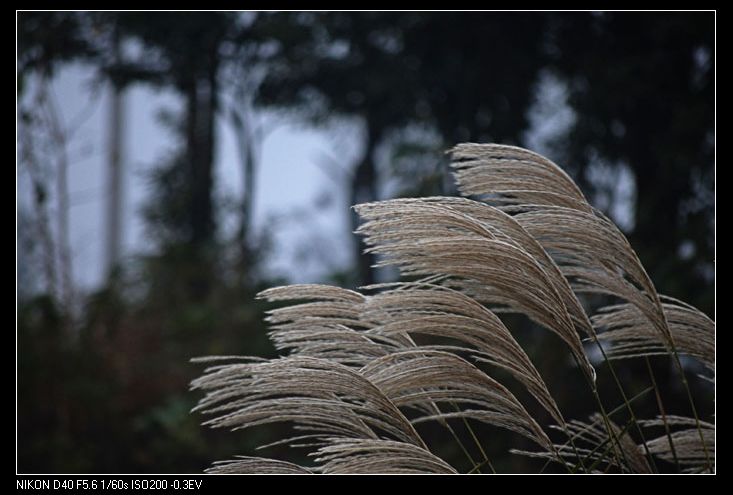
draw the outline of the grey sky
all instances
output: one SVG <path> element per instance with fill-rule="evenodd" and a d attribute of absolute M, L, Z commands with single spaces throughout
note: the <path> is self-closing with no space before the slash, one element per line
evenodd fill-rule
<path fill-rule="evenodd" d="M 331 130 L 314 129 L 283 119 L 259 115 L 269 123 L 278 120 L 262 143 L 260 167 L 256 179 L 253 226 L 255 235 L 270 232 L 273 243 L 264 266 L 265 275 L 282 277 L 292 282 L 315 282 L 337 269 L 348 267 L 353 253 L 347 194 L 349 174 L 361 152 L 358 125 L 341 122 Z M 61 69 L 52 86 L 63 118 L 67 124 L 82 115 L 88 115 L 69 144 L 70 163 L 69 188 L 71 194 L 70 235 L 75 280 L 82 288 L 93 288 L 101 282 L 104 270 L 106 155 L 108 92 L 106 87 L 95 101 L 90 98 L 89 83 L 93 69 L 78 64 Z M 147 173 L 175 146 L 170 133 L 157 120 L 160 109 L 177 109 L 181 104 L 174 93 L 158 91 L 137 84 L 126 92 L 126 119 L 124 147 L 125 191 L 123 254 L 129 257 L 152 247 L 146 236 L 140 209 L 148 197 Z M 536 103 L 530 113 L 530 128 L 525 138 L 528 147 L 547 153 L 546 144 L 567 130 L 575 117 L 567 104 L 563 84 L 548 73 L 538 80 Z M 611 186 L 609 197 L 593 198 L 601 208 L 610 208 L 610 214 L 622 228 L 633 228 L 634 180 L 629 170 L 617 170 L 598 162 L 591 169 L 591 181 Z M 220 121 L 216 155 L 216 198 L 238 199 L 241 195 L 242 181 L 232 128 Z M 20 202 L 28 204 L 29 180 L 21 171 L 19 178 Z"/>
<path fill-rule="evenodd" d="M 253 222 L 256 234 L 268 227 L 272 232 L 274 243 L 265 268 L 267 274 L 283 276 L 294 282 L 314 281 L 324 276 L 330 269 L 347 267 L 352 253 L 349 234 L 349 212 L 344 188 L 336 185 L 347 178 L 327 174 L 317 163 L 324 155 L 336 156 L 347 171 L 360 152 L 342 141 L 334 143 L 329 138 L 333 133 L 282 123 L 267 134 L 262 147 L 261 167 L 257 175 Z M 104 89 L 97 100 L 90 99 L 89 82 L 92 72 L 88 67 L 75 65 L 61 70 L 53 83 L 53 92 L 65 124 L 77 120 L 80 115 L 89 115 L 76 130 L 69 144 L 69 187 L 71 201 L 70 234 L 75 280 L 84 288 L 94 287 L 101 281 L 104 271 L 104 237 L 108 90 Z M 127 91 L 125 103 L 126 121 L 124 145 L 125 155 L 124 255 L 128 256 L 143 252 L 150 247 L 139 210 L 149 195 L 146 174 L 175 144 L 170 133 L 158 122 L 157 115 L 162 108 L 175 109 L 180 105 L 176 95 L 137 85 Z M 242 183 L 232 130 L 220 121 L 216 165 L 216 197 L 240 198 Z M 19 174 L 20 204 L 28 204 L 29 179 L 21 170 Z M 358 142 L 357 136 L 352 136 L 351 142 Z"/>

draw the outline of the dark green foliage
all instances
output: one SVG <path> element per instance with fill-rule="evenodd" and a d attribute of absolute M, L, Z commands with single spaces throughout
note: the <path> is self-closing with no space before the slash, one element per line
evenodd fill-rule
<path fill-rule="evenodd" d="M 352 177 L 350 203 L 355 204 L 374 200 L 380 197 L 376 152 L 404 126 L 419 124 L 435 128 L 438 133 L 437 149 L 461 141 L 492 141 L 518 144 L 526 125 L 526 111 L 532 99 L 534 82 L 543 63 L 543 16 L 528 14 L 464 14 L 374 13 L 338 13 L 311 15 L 298 13 L 274 15 L 265 20 L 278 26 L 291 24 L 301 42 L 294 44 L 282 44 L 266 77 L 259 95 L 262 103 L 293 109 L 311 121 L 319 122 L 338 114 L 362 118 L 365 132 L 365 152 Z M 360 282 L 366 284 L 374 281 L 372 255 L 361 254 L 357 245 Z M 433 155 L 432 162 L 440 159 Z"/>
<path fill-rule="evenodd" d="M 18 381 L 19 421 L 19 468 L 21 472 L 199 472 L 208 465 L 212 450 L 225 456 L 251 445 L 247 437 L 208 431 L 200 427 L 198 419 L 189 413 L 196 400 L 187 390 L 187 384 L 198 372 L 198 367 L 187 363 L 191 357 L 211 353 L 238 354 L 255 350 L 264 355 L 272 355 L 260 317 L 264 308 L 259 304 L 239 304 L 253 299 L 255 289 L 240 289 L 219 283 L 208 301 L 195 303 L 179 292 L 152 286 L 141 301 L 110 288 L 91 297 L 78 334 L 72 338 L 65 331 L 64 320 L 52 301 L 42 298 L 20 304 L 18 333 L 19 341 Z M 155 270 L 145 273 L 160 277 Z"/>
<path fill-rule="evenodd" d="M 683 298 L 711 315 L 714 301 L 711 281 L 714 251 L 714 217 L 712 213 L 714 197 L 714 76 L 715 64 L 714 13 L 709 13 L 569 14 L 553 16 L 549 21 L 551 66 L 570 82 L 570 102 L 577 115 L 577 120 L 567 139 L 557 144 L 563 162 L 574 166 L 579 181 L 586 191 L 597 187 L 588 181 L 585 172 L 594 155 L 611 162 L 625 162 L 632 169 L 637 188 L 636 223 L 630 238 L 653 279 L 670 295 Z M 691 253 L 684 258 L 677 255 L 683 242 Z"/>
<path fill-rule="evenodd" d="M 19 75 L 34 71 L 42 71 L 50 73 L 60 64 L 74 60 L 89 58 L 96 54 L 96 50 L 90 42 L 84 30 L 84 18 L 64 12 L 20 12 L 18 22 L 18 71 Z"/>
<path fill-rule="evenodd" d="M 269 250 L 252 238 L 226 239 L 217 223 L 223 206 L 214 201 L 213 169 L 217 118 L 222 116 L 222 67 L 237 66 L 247 75 L 254 67 L 266 76 L 254 97 L 258 105 L 316 124 L 354 116 L 363 123 L 364 154 L 350 179 L 349 204 L 370 201 L 386 192 L 420 196 L 452 193 L 442 150 L 462 140 L 522 144 L 539 74 L 550 73 L 568 85 L 569 101 L 576 118 L 568 134 L 551 143 L 549 156 L 566 166 L 590 199 L 608 193 L 606 185 L 589 180 L 588 170 L 601 160 L 614 172 L 627 165 L 636 183 L 635 223 L 628 235 L 659 291 L 687 301 L 712 315 L 714 308 L 714 13 L 266 13 L 238 15 L 225 13 L 20 13 L 18 17 L 18 74 L 20 94 L 25 80 L 39 73 L 50 76 L 65 63 L 83 60 L 120 85 L 148 84 L 178 92 L 186 105 L 171 127 L 180 138 L 178 147 L 155 168 L 145 213 L 152 252 L 125 265 L 109 287 L 85 298 L 78 320 L 69 322 L 69 310 L 45 295 L 31 299 L 19 287 L 18 322 L 18 465 L 20 472 L 91 472 L 200 471 L 214 459 L 254 453 L 251 447 L 282 436 L 264 428 L 240 435 L 206 430 L 189 411 L 196 401 L 186 385 L 201 369 L 187 362 L 193 356 L 223 354 L 272 355 L 261 320 L 265 307 L 252 299 L 257 290 L 277 281 L 260 281 L 258 266 Z M 583 386 L 556 369 L 568 370 L 558 338 L 536 332 L 520 317 L 509 325 L 539 368 L 569 418 L 581 418 L 593 411 L 586 398 L 575 400 Z M 668 361 L 655 358 L 653 365 L 670 413 L 687 411 Z M 110 65 L 109 34 L 113 29 L 141 44 L 140 58 Z M 331 276 L 338 285 L 373 281 L 370 256 L 356 256 L 353 270 Z M 477 425 L 491 460 L 506 451 L 507 434 Z M 627 362 L 622 377 L 631 396 L 649 385 L 630 378 L 647 372 L 642 362 Z M 529 470 L 534 461 L 514 456 L 495 461 L 498 471 Z M 610 409 L 621 402 L 605 372 L 598 386 Z M 447 438 L 444 452 L 436 452 L 458 467 L 467 461 Z M 648 395 L 636 405 L 641 417 L 656 414 L 655 399 Z M 694 394 L 711 395 L 712 387 L 694 379 Z M 587 304 L 600 305 L 605 301 L 589 297 Z M 31 268 L 18 267 L 26 280 Z M 542 421 L 542 410 L 531 410 Z"/>

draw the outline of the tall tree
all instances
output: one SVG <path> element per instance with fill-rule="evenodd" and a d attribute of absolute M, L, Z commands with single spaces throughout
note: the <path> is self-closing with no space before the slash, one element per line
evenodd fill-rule
<path fill-rule="evenodd" d="M 59 286 L 58 297 L 63 304 L 67 316 L 73 312 L 75 297 L 71 248 L 69 238 L 69 209 L 68 170 L 70 163 L 67 155 L 68 130 L 57 108 L 57 103 L 49 89 L 57 69 L 61 64 L 69 61 L 90 59 L 96 56 L 97 52 L 84 33 L 84 18 L 64 12 L 21 12 L 18 17 L 18 78 L 19 98 L 23 96 L 32 78 L 36 87 L 30 104 L 21 109 L 22 121 L 25 126 L 21 140 L 24 144 L 21 158 L 28 167 L 33 178 L 40 233 L 43 240 L 47 291 L 52 297 L 57 295 L 55 289 Z M 55 179 L 56 219 L 56 243 L 53 242 L 46 202 L 49 195 L 46 175 L 50 170 L 44 171 L 38 162 L 38 154 L 44 142 L 49 153 L 44 159 L 53 163 L 50 173 Z"/>
<path fill-rule="evenodd" d="M 682 298 L 711 313 L 714 298 L 711 282 L 714 254 L 714 222 L 713 209 L 715 122 L 714 64 L 715 56 L 715 13 L 595 13 L 554 15 L 549 47 L 554 69 L 569 82 L 570 102 L 578 117 L 566 140 L 559 146 L 566 151 L 566 162 L 576 166 L 580 180 L 590 187 L 585 173 L 589 165 L 602 159 L 617 167 L 621 162 L 631 168 L 636 188 L 635 223 L 630 237 L 652 277 L 676 297 Z"/>
<path fill-rule="evenodd" d="M 273 15 L 265 19 L 275 30 L 283 33 L 283 42 L 271 68 L 266 75 L 259 97 L 260 103 L 294 108 L 307 119 L 313 122 L 322 122 L 333 116 L 356 116 L 363 120 L 364 152 L 351 177 L 349 200 L 351 205 L 377 199 L 377 176 L 375 156 L 376 149 L 390 129 L 408 122 L 414 114 L 408 109 L 413 102 L 413 98 L 403 99 L 411 85 L 410 74 L 406 73 L 400 61 L 400 15 L 367 13 L 358 15 L 343 13 L 317 15 L 297 13 Z M 355 241 L 359 284 L 374 283 L 373 255 L 360 253 L 359 242 Z M 356 228 L 358 220 L 354 213 L 351 227 Z"/>
<path fill-rule="evenodd" d="M 123 182 L 123 149 L 125 116 L 124 109 L 124 83 L 116 78 L 112 78 L 110 88 L 109 127 L 108 150 L 107 217 L 106 253 L 107 273 L 108 280 L 112 280 L 117 271 L 120 260 L 122 240 Z M 119 29 L 114 23 L 112 37 L 112 65 L 121 64 L 121 43 Z"/>
<path fill-rule="evenodd" d="M 469 16 L 454 14 L 335 13 L 319 15 L 305 14 L 279 14 L 268 19 L 283 26 L 282 31 L 291 33 L 295 42 L 282 43 L 278 64 L 267 74 L 261 94 L 261 102 L 298 108 L 302 115 L 317 122 L 335 115 L 358 116 L 364 121 L 364 154 L 356 167 L 350 185 L 350 203 L 355 204 L 377 199 L 379 178 L 375 151 L 398 130 L 409 124 L 420 123 L 435 127 L 445 143 L 477 139 L 517 142 L 526 126 L 526 111 L 532 99 L 532 86 L 542 62 L 542 18 L 536 15 L 506 14 L 480 14 Z M 374 282 L 373 256 L 362 253 L 356 241 L 360 284 Z"/>
<path fill-rule="evenodd" d="M 185 161 L 187 193 L 190 199 L 186 214 L 187 240 L 194 246 L 202 246 L 212 240 L 216 229 L 212 203 L 213 171 L 215 135 L 215 118 L 218 105 L 219 91 L 217 76 L 221 65 L 221 46 L 232 23 L 232 16 L 224 13 L 205 13 L 196 15 L 151 13 L 120 14 L 120 26 L 128 34 L 136 36 L 144 42 L 146 50 L 139 59 L 118 68 L 120 73 L 131 80 L 144 81 L 172 86 L 183 96 L 185 103 L 184 133 L 186 146 Z"/>
<path fill-rule="evenodd" d="M 122 32 L 143 42 L 143 50 L 140 56 L 115 67 L 115 75 L 121 80 L 150 83 L 174 88 L 184 99 L 184 113 L 182 133 L 185 150 L 170 166 L 181 169 L 173 172 L 179 175 L 176 205 L 180 206 L 171 217 L 159 216 L 162 220 L 173 223 L 178 236 L 173 242 L 186 247 L 191 263 L 199 267 L 186 283 L 193 299 L 205 298 L 209 292 L 211 264 L 209 251 L 215 241 L 216 221 L 213 200 L 214 175 L 213 171 L 216 136 L 216 119 L 220 93 L 218 77 L 222 62 L 222 45 L 226 41 L 234 21 L 233 14 L 211 12 L 194 15 L 182 13 L 122 13 L 117 19 Z M 171 212 L 169 205 L 159 205 L 163 210 Z"/>

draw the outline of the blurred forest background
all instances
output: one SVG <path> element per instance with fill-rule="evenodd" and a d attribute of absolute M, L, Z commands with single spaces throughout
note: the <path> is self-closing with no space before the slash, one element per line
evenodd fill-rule
<path fill-rule="evenodd" d="M 270 427 L 235 433 L 207 430 L 190 410 L 198 398 L 187 390 L 188 382 L 202 370 L 188 359 L 207 354 L 274 355 L 261 320 L 266 307 L 253 298 L 264 287 L 289 281 L 334 283 L 352 287 L 394 277 L 392 272 L 376 273 L 350 232 L 358 219 L 348 217 L 350 204 L 398 196 L 455 194 L 443 151 L 460 141 L 493 142 L 522 145 L 543 153 L 565 167 L 595 205 L 611 216 L 624 230 L 661 293 L 680 298 L 714 316 L 715 13 L 128 13 L 20 12 L 17 18 L 17 194 L 17 357 L 18 468 L 19 472 L 200 472 L 213 460 L 254 453 L 253 448 L 275 437 Z M 267 173 L 261 151 L 268 125 L 314 129 L 338 143 L 338 156 L 318 157 L 325 199 L 342 217 L 328 217 L 342 240 L 324 234 L 277 274 L 265 269 L 277 246 L 278 230 L 305 224 L 311 236 L 319 233 L 308 222 L 309 211 L 294 212 L 290 222 L 255 222 L 258 177 Z M 74 123 L 62 119 L 54 87 L 61 72 L 71 66 L 81 66 L 94 76 L 85 88 L 91 99 L 106 91 L 101 149 L 92 165 L 102 171 L 99 243 L 105 260 L 101 285 L 80 284 L 77 274 L 88 262 L 70 240 L 70 226 L 78 219 L 68 177 L 74 166 Z M 161 111 L 160 126 L 173 142 L 165 156 L 146 167 L 144 206 L 133 211 L 144 223 L 144 249 L 133 253 L 123 251 L 127 157 L 136 144 L 127 140 L 126 94 L 138 87 L 171 93 L 178 103 L 176 111 Z M 591 411 L 579 400 L 565 350 L 549 332 L 535 332 L 526 320 L 509 322 L 538 367 L 545 377 L 566 417 L 579 418 Z M 523 446 L 517 437 L 487 427 L 481 434 L 498 471 L 537 470 L 535 461 L 504 454 L 509 446 Z M 241 184 L 235 197 L 218 194 L 217 151 L 224 132 L 234 137 L 233 167 Z M 672 397 L 666 412 L 687 411 L 668 361 L 654 361 L 662 385 Z M 635 382 L 636 363 L 627 360 L 620 369 L 632 395 L 649 385 Z M 637 401 L 642 417 L 656 414 L 653 396 Z M 297 260 L 322 263 L 317 276 L 304 275 Z M 460 454 L 446 443 L 443 455 L 460 467 Z M 692 384 L 700 393 L 713 394 L 712 385 L 698 379 Z M 291 205 L 289 194 L 273 192 L 269 200 Z M 298 456 L 276 445 L 267 456 Z M 276 177 L 284 186 L 298 175 L 286 172 Z M 619 400 L 610 386 L 604 396 L 613 407 Z M 327 260 L 341 256 L 347 263 L 334 267 Z"/>

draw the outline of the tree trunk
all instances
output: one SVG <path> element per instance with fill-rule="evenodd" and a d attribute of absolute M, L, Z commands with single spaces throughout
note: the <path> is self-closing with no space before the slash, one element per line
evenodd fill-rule
<path fill-rule="evenodd" d="M 123 98 L 124 88 L 120 83 L 113 80 L 111 87 L 110 119 L 109 124 L 108 158 L 109 162 L 107 217 L 106 262 L 108 282 L 112 282 L 117 270 L 120 260 L 122 237 L 123 176 L 122 169 L 122 157 L 124 114 Z M 120 56 L 120 48 L 119 37 L 116 32 L 114 42 L 114 51 L 115 63 L 119 62 Z"/>
<path fill-rule="evenodd" d="M 49 197 L 47 179 L 44 174 L 37 155 L 37 130 L 33 127 L 39 125 L 37 116 L 33 116 L 27 128 L 19 129 L 18 134 L 20 145 L 20 153 L 24 162 L 29 170 L 33 186 L 33 194 L 37 227 L 41 253 L 45 286 L 45 292 L 52 300 L 58 300 L 56 256 L 48 203 Z M 40 83 L 35 99 L 34 105 L 40 108 L 44 104 L 44 86 Z"/>
<path fill-rule="evenodd" d="M 71 320 L 74 314 L 75 291 L 73 277 L 73 265 L 69 235 L 69 213 L 70 207 L 69 202 L 68 173 L 69 163 L 67 153 L 67 138 L 63 123 L 57 110 L 55 102 L 51 97 L 48 90 L 50 83 L 48 76 L 43 76 L 41 83 L 44 87 L 43 96 L 48 112 L 48 126 L 54 144 L 56 156 L 56 183 L 57 205 L 56 214 L 58 239 L 57 244 L 57 251 L 59 258 L 59 264 L 61 289 L 60 298 L 67 320 L 66 325 L 67 331 L 71 332 Z"/>
<path fill-rule="evenodd" d="M 192 263 L 196 264 L 195 274 L 190 282 L 191 296 L 197 300 L 204 299 L 208 295 L 210 287 L 211 267 L 207 260 L 209 251 L 215 236 L 215 223 L 213 207 L 213 173 L 216 111 L 218 94 L 216 81 L 218 65 L 213 56 L 205 70 L 196 71 L 193 66 L 192 74 L 183 87 L 187 103 L 186 137 L 187 141 L 187 188 L 189 199 L 187 210 L 189 246 L 191 250 Z"/>
<path fill-rule="evenodd" d="M 376 127 L 367 121 L 367 131 L 365 153 L 353 176 L 351 186 L 351 205 L 373 201 L 377 199 L 377 176 L 374 156 L 379 137 Z M 361 239 L 355 236 L 355 250 L 358 272 L 357 285 L 367 285 L 375 283 L 375 270 L 373 266 L 375 262 L 375 256 L 371 253 L 364 253 Z M 352 212 L 352 231 L 355 231 L 359 224 L 359 219 L 357 214 Z"/>
<path fill-rule="evenodd" d="M 239 226 L 237 237 L 240 247 L 240 269 L 246 269 L 251 261 L 248 241 L 253 214 L 256 162 L 254 147 L 255 143 L 254 131 L 246 119 L 252 118 L 252 113 L 248 107 L 241 110 L 234 109 L 231 113 L 231 122 L 235 133 L 238 152 L 242 168 L 242 184 L 243 188 Z"/>

